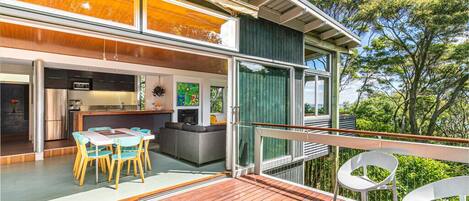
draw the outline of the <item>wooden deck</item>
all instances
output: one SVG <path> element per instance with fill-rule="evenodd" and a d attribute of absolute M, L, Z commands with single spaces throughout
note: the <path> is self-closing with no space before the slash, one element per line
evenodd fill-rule
<path fill-rule="evenodd" d="M 225 200 L 248 200 L 252 201 L 257 200 L 300 200 L 323 201 L 332 201 L 333 197 L 331 196 L 312 191 L 311 189 L 304 188 L 274 179 L 257 175 L 248 175 L 236 179 L 232 179 L 186 192 L 164 199 L 166 201 L 178 201 L 182 200 L 186 201 L 193 200 L 191 201 L 202 200 L 206 201 Z"/>

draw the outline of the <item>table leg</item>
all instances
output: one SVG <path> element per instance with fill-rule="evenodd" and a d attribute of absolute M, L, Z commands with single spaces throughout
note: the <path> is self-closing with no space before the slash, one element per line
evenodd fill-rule
<path fill-rule="evenodd" d="M 96 184 L 98 184 L 98 158 L 96 157 L 95 161 L 96 165 L 95 169 L 96 167 Z M 96 156 L 98 155 L 98 146 L 94 146 L 96 147 L 96 154 L 95 152 Z"/>
<path fill-rule="evenodd" d="M 145 143 L 144 159 L 144 172 L 148 171 L 147 170 L 147 160 L 146 160 L 148 152 L 148 140 L 146 140 Z"/>

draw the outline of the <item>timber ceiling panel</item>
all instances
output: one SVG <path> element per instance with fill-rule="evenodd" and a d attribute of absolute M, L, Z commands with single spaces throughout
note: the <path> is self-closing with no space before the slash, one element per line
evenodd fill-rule
<path fill-rule="evenodd" d="M 5 47 L 30 50 L 82 57 L 140 64 L 177 69 L 220 74 L 227 75 L 227 61 L 223 59 L 158 48 L 127 43 L 85 36 L 31 27 L 1 22 L 0 25 L 0 47 Z"/>

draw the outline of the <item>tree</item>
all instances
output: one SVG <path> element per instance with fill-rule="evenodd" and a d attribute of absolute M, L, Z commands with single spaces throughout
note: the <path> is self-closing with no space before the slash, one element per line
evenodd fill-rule
<path fill-rule="evenodd" d="M 386 91 L 390 90 L 401 96 L 404 101 L 402 105 L 404 125 L 407 116 L 410 132 L 416 134 L 426 133 L 433 136 L 439 116 L 450 108 L 468 89 L 468 81 L 469 77 L 467 65 L 468 42 L 458 44 L 458 38 L 463 37 L 468 28 L 469 18 L 469 2 L 462 0 L 422 0 L 418 1 L 402 0 L 379 0 L 360 5 L 360 11 L 355 19 L 362 19 L 367 20 L 377 35 L 371 45 L 372 52 L 368 55 L 369 65 L 373 65 L 377 68 L 376 75 L 377 79 Z"/>

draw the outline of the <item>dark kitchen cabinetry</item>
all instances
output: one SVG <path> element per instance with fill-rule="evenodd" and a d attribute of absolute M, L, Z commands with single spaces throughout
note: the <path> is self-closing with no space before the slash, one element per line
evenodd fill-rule
<path fill-rule="evenodd" d="M 57 69 L 45 68 L 45 78 L 44 82 L 45 88 L 65 89 L 69 88 L 68 87 L 68 80 L 67 71 L 65 70 Z"/>
<path fill-rule="evenodd" d="M 45 88 L 68 89 L 73 89 L 73 82 L 87 82 L 91 84 L 91 90 L 108 91 L 135 91 L 135 76 L 131 75 L 115 74 L 95 72 L 70 70 L 56 69 L 46 68 L 45 73 Z"/>

